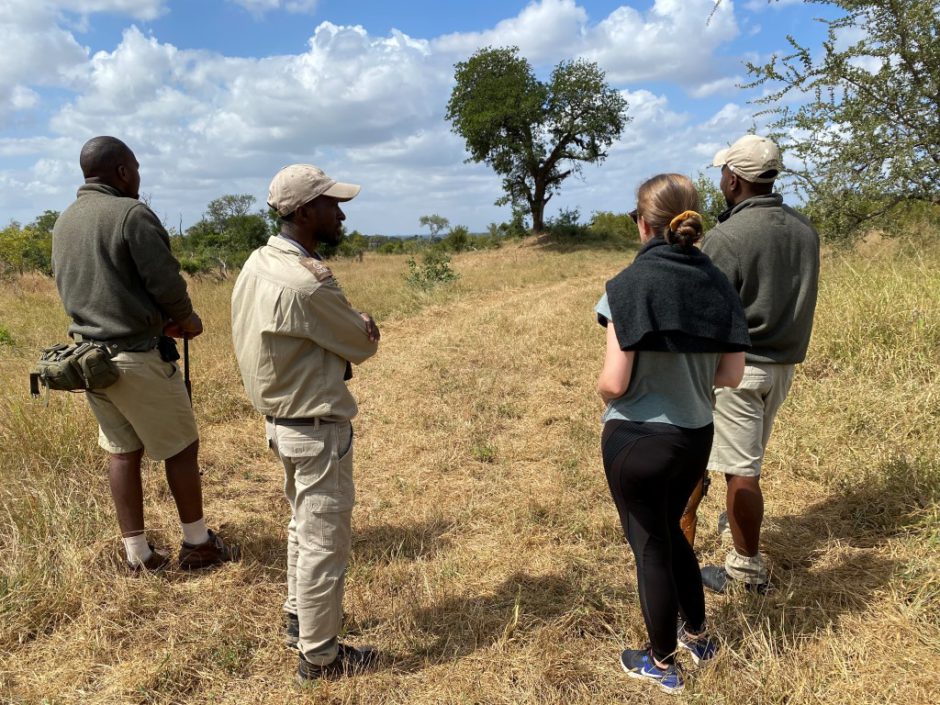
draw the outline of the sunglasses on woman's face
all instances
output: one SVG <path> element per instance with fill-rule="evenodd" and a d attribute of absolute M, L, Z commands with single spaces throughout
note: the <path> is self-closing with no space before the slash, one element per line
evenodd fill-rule
<path fill-rule="evenodd" d="M 638 224 L 638 217 L 639 219 L 638 209 L 634 208 L 636 209 L 634 209 L 628 213 L 629 217 L 633 220 L 634 223 Z"/>

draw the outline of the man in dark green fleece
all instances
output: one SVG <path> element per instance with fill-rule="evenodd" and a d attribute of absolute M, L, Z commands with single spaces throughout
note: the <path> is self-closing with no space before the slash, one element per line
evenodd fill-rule
<path fill-rule="evenodd" d="M 232 550 L 205 526 L 198 463 L 198 433 L 191 405 L 173 353 L 164 344 L 157 348 L 162 336 L 194 337 L 202 333 L 202 322 L 193 309 L 177 260 L 171 254 L 169 236 L 154 213 L 139 200 L 139 165 L 133 151 L 114 137 L 94 137 L 84 145 L 79 160 L 86 183 L 78 189 L 77 200 L 62 213 L 53 229 L 53 266 L 58 292 L 72 321 L 68 334 L 77 341 L 96 341 L 106 346 L 121 374 L 117 382 L 104 389 L 85 392 L 90 406 L 99 423 L 99 445 L 110 454 L 109 481 L 126 552 L 128 568 L 133 572 L 163 570 L 170 560 L 166 552 L 157 550 L 147 541 L 144 528 L 141 462 L 144 449 L 154 460 L 164 460 L 167 480 L 179 514 L 183 536 L 179 560 L 180 568 L 197 568 L 232 560 Z"/>
<path fill-rule="evenodd" d="M 734 580 L 760 592 L 769 585 L 769 572 L 758 547 L 765 504 L 759 482 L 762 462 L 777 411 L 787 396 L 794 375 L 794 365 L 804 361 L 810 339 L 817 296 L 819 269 L 819 237 L 809 220 L 783 203 L 782 196 L 773 192 L 773 184 L 783 167 L 779 149 L 770 139 L 749 134 L 716 154 L 713 164 L 721 168 L 720 188 L 729 206 L 713 229 L 705 235 L 702 249 L 729 278 L 741 297 L 751 338 L 743 380 L 737 388 L 716 389 L 715 434 L 708 470 L 726 475 L 726 521 L 733 543 L 723 566 L 702 567 L 703 584 L 720 593 Z"/>

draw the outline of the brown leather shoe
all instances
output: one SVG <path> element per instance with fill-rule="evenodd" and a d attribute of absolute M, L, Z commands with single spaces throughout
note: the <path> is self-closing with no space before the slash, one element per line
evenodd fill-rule
<path fill-rule="evenodd" d="M 237 547 L 233 546 L 227 546 L 220 537 L 211 530 L 208 530 L 209 538 L 205 543 L 193 546 L 183 542 L 179 553 L 179 568 L 185 570 L 199 569 L 238 560 L 239 554 Z"/>
<path fill-rule="evenodd" d="M 153 545 L 148 542 L 151 552 L 151 556 L 141 564 L 133 564 L 126 562 L 128 572 L 132 575 L 136 576 L 146 572 L 155 573 L 161 572 L 166 569 L 170 561 L 169 551 L 157 550 Z"/>

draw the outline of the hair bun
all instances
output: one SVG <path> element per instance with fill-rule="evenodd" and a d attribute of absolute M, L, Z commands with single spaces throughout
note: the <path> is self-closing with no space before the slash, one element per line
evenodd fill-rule
<path fill-rule="evenodd" d="M 680 225 L 686 220 L 694 217 L 701 221 L 701 216 L 698 212 L 691 210 L 686 210 L 674 217 L 669 224 L 669 229 L 675 232 Z"/>

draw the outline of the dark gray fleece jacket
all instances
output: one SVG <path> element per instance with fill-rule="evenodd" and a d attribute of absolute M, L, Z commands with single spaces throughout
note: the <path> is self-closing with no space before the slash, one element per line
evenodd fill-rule
<path fill-rule="evenodd" d="M 168 320 L 183 321 L 192 313 L 193 309 L 178 262 L 171 253 L 169 236 L 154 213 L 141 201 L 123 196 L 114 188 L 99 184 L 85 184 L 78 189 L 77 198 L 59 217 L 53 229 L 52 258 L 56 284 L 65 309 L 72 320 L 68 333 L 97 340 L 134 341 L 159 336 Z"/>
<path fill-rule="evenodd" d="M 741 297 L 748 325 L 751 347 L 746 354 L 747 362 L 786 364 L 800 363 L 804 360 L 810 339 L 817 297 L 820 262 L 818 235 L 808 219 L 783 203 L 780 193 L 750 198 L 725 211 L 719 218 L 719 223 L 704 236 L 702 249 L 728 278 Z"/>

